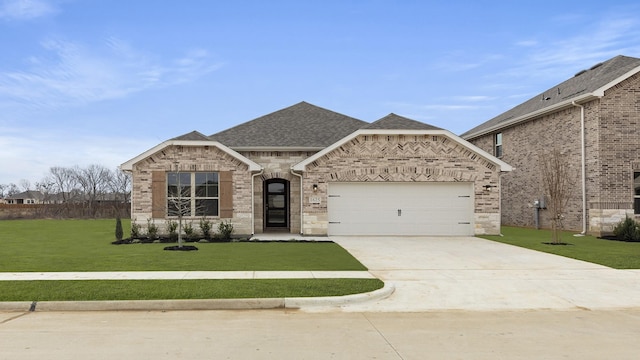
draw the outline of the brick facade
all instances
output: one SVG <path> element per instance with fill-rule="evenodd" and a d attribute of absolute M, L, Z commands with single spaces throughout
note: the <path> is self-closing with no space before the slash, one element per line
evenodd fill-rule
<path fill-rule="evenodd" d="M 327 191 L 329 182 L 360 182 L 364 181 L 385 182 L 444 182 L 461 181 L 474 183 L 475 227 L 475 234 L 500 234 L 500 210 L 499 203 L 500 171 L 495 164 L 445 136 L 439 135 L 361 135 L 354 138 L 310 164 L 304 173 L 304 186 L 305 200 L 303 206 L 303 230 L 305 234 L 326 234 L 328 228 L 327 205 Z M 311 204 L 308 199 L 310 195 L 322 197 L 320 204 Z M 494 191 L 487 191 L 483 185 L 493 185 Z M 313 183 L 318 185 L 317 193 L 312 191 Z"/>
<path fill-rule="evenodd" d="M 614 225 L 626 216 L 633 216 L 633 171 L 640 171 L 640 75 L 636 74 L 605 91 L 604 97 L 583 104 L 585 117 L 586 181 L 588 232 L 597 235 L 611 232 Z M 572 106 L 469 140 L 473 144 L 490 153 L 494 153 L 494 136 L 496 132 L 502 132 L 502 160 L 513 166 L 514 170 L 502 177 L 502 223 L 506 225 L 533 227 L 536 223 L 536 210 L 533 205 L 534 201 L 541 198 L 543 194 L 539 163 L 540 157 L 557 148 L 564 155 L 573 175 L 571 179 L 574 189 L 565 214 L 564 227 L 576 231 L 581 231 L 583 214 L 582 195 L 580 123 L 582 113 L 579 107 Z M 539 213 L 539 225 L 543 228 L 550 228 L 549 212 L 542 209 Z"/>
<path fill-rule="evenodd" d="M 134 165 L 132 171 L 132 221 L 146 228 L 148 219 L 159 227 L 161 232 L 166 232 L 167 217 L 153 217 L 152 177 L 153 171 L 172 172 L 178 170 L 185 172 L 215 172 L 228 171 L 232 173 L 233 189 L 233 213 L 231 218 L 225 220 L 218 217 L 212 217 L 213 229 L 217 229 L 217 224 L 221 221 L 230 221 L 234 226 L 234 232 L 238 234 L 252 234 L 251 184 L 252 177 L 247 165 L 228 154 L 213 146 L 171 146 L 159 151 Z M 201 218 L 193 216 L 186 219 L 188 221 L 193 221 L 196 226 Z M 166 215 L 166 210 L 160 212 Z"/>
<path fill-rule="evenodd" d="M 241 152 L 242 155 L 264 167 L 262 172 L 255 177 L 253 190 L 254 196 L 254 227 L 256 232 L 264 232 L 264 181 L 271 179 L 283 179 L 289 181 L 289 218 L 288 220 L 290 233 L 296 234 L 300 234 L 300 180 L 299 176 L 293 175 L 290 170 L 293 165 L 302 161 L 316 152 L 286 151 L 253 151 L 249 152 Z"/>

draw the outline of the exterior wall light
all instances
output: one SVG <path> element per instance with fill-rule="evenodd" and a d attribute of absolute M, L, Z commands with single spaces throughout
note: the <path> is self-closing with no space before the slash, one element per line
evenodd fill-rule
<path fill-rule="evenodd" d="M 491 190 L 493 186 L 490 184 L 486 184 L 488 185 L 483 185 L 484 190 L 487 191 L 491 191 Z"/>
<path fill-rule="evenodd" d="M 318 188 L 318 185 L 317 184 L 313 184 L 312 189 L 313 187 L 313 191 L 314 193 L 317 192 Z"/>

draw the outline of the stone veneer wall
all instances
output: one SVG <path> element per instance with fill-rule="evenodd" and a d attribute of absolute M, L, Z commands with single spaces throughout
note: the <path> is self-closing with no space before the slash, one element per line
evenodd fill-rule
<path fill-rule="evenodd" d="M 133 165 L 132 201 L 132 220 L 146 228 L 148 218 L 159 227 L 161 231 L 165 231 L 167 218 L 152 218 L 152 171 L 159 171 L 171 172 L 176 170 L 176 161 L 180 170 L 186 172 L 209 171 L 213 172 L 224 171 L 231 171 L 234 191 L 233 198 L 233 217 L 229 219 L 211 218 L 214 225 L 213 230 L 217 230 L 217 224 L 222 220 L 231 222 L 234 226 L 234 234 L 252 234 L 251 183 L 251 174 L 248 170 L 248 166 L 240 161 L 215 147 L 205 146 L 170 146 Z M 195 216 L 187 219 L 193 221 L 196 228 L 200 218 Z"/>
<path fill-rule="evenodd" d="M 500 172 L 497 166 L 465 147 L 444 136 L 422 135 L 362 135 L 351 140 L 307 166 L 304 176 L 303 233 L 310 235 L 326 235 L 328 229 L 327 206 L 327 190 L 329 182 L 371 181 L 386 182 L 417 182 L 462 181 L 474 182 L 475 212 L 475 226 L 476 234 L 500 234 L 499 180 Z M 320 204 L 312 204 L 309 200 L 309 196 L 319 196 L 322 200 Z M 495 188 L 491 191 L 487 191 L 482 187 L 488 183 Z M 313 184 L 319 185 L 316 194 L 312 188 Z"/>
<path fill-rule="evenodd" d="M 255 177 L 253 193 L 254 193 L 254 207 L 255 211 L 254 226 L 256 233 L 261 233 L 264 228 L 264 181 L 271 179 L 284 179 L 289 181 L 289 207 L 290 211 L 289 216 L 290 233 L 298 234 L 301 233 L 300 224 L 300 177 L 292 174 L 290 168 L 294 165 L 313 155 L 316 152 L 296 151 L 289 152 L 279 151 L 252 151 L 250 152 L 241 152 L 242 155 L 263 166 L 264 170 L 262 174 Z"/>
<path fill-rule="evenodd" d="M 607 91 L 602 99 L 583 104 L 585 110 L 586 178 L 588 232 L 597 235 L 611 232 L 615 224 L 628 215 L 633 215 L 633 171 L 640 171 L 640 109 L 639 105 L 640 77 L 635 75 Z M 540 198 L 543 194 L 538 157 L 555 147 L 564 153 L 573 171 L 574 190 L 565 215 L 564 228 L 576 231 L 582 231 L 581 155 L 580 142 L 580 107 L 570 107 L 502 130 L 503 152 L 502 160 L 513 166 L 514 170 L 502 177 L 502 222 L 506 225 L 533 227 L 535 223 L 535 212 L 533 201 Z M 492 133 L 469 141 L 490 153 L 494 153 Z M 550 213 L 545 210 L 540 210 L 540 227 L 550 228 Z"/>

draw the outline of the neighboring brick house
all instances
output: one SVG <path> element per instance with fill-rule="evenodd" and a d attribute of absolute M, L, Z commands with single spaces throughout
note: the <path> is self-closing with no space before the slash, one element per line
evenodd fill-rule
<path fill-rule="evenodd" d="M 502 173 L 511 170 L 509 165 L 448 131 L 393 114 L 370 123 L 302 102 L 210 136 L 195 131 L 164 142 L 123 164 L 121 170 L 132 172 L 132 218 L 143 227 L 149 219 L 161 227 L 170 219 L 175 219 L 178 198 L 187 201 L 188 217 L 196 224 L 203 215 L 215 221 L 231 221 L 236 233 L 245 235 L 274 231 L 307 235 L 453 235 L 498 234 L 500 230 L 499 179 Z"/>
<path fill-rule="evenodd" d="M 575 175 L 572 179 L 574 190 L 564 220 L 565 228 L 600 235 L 610 233 L 615 225 L 627 216 L 640 218 L 640 58 L 618 56 L 578 73 L 573 77 L 496 117 L 464 133 L 461 137 L 512 165 L 514 170 L 502 178 L 502 222 L 506 225 L 534 227 L 538 216 L 539 227 L 550 228 L 550 214 L 545 210 L 536 208 L 535 201 L 543 199 L 539 159 L 553 149 L 561 151 Z"/>

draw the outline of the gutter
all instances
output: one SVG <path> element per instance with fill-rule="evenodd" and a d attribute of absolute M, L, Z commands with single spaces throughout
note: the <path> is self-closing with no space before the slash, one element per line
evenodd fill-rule
<path fill-rule="evenodd" d="M 586 192 L 586 165 L 585 142 L 585 123 L 584 106 L 572 101 L 572 105 L 580 108 L 581 128 L 581 169 L 582 191 L 582 216 L 583 230 L 579 235 L 585 236 L 587 232 L 587 215 Z"/>
<path fill-rule="evenodd" d="M 300 235 L 304 235 L 303 230 L 303 206 L 304 200 L 303 183 L 303 179 L 302 175 L 295 172 L 292 165 L 290 169 L 291 174 L 299 178 L 300 180 Z"/>

